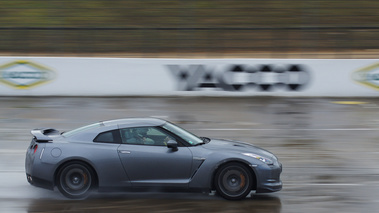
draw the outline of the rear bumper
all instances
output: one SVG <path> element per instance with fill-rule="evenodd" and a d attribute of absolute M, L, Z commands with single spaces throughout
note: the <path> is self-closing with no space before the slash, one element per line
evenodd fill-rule
<path fill-rule="evenodd" d="M 34 186 L 52 190 L 54 189 L 54 176 L 53 178 L 54 170 L 54 165 L 43 163 L 42 164 L 41 158 L 43 153 L 45 149 L 45 144 L 43 143 L 37 143 L 36 144 L 34 140 L 32 140 L 31 144 L 27 150 L 25 161 L 25 169 L 27 181 L 32 185 Z M 35 145 L 39 147 L 38 148 L 35 152 L 34 149 Z"/>
<path fill-rule="evenodd" d="M 34 186 L 43 188 L 51 190 L 55 189 L 54 188 L 54 184 L 50 181 L 49 181 L 32 176 L 28 174 L 26 174 L 27 180 L 30 184 Z"/>

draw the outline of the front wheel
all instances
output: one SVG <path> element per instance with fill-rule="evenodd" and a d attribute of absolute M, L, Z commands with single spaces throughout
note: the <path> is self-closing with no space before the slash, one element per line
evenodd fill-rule
<path fill-rule="evenodd" d="M 217 193 L 224 198 L 230 200 L 239 200 L 244 198 L 250 193 L 253 184 L 252 175 L 248 168 L 242 164 L 238 163 L 228 163 L 220 168 L 217 172 L 215 176 L 215 185 Z"/>
<path fill-rule="evenodd" d="M 92 188 L 94 180 L 94 177 L 92 169 L 83 163 L 78 162 L 74 162 L 64 166 L 60 170 L 58 174 L 57 185 L 59 190 L 65 197 L 73 199 L 79 199 L 86 198 L 89 194 L 89 193 Z"/>

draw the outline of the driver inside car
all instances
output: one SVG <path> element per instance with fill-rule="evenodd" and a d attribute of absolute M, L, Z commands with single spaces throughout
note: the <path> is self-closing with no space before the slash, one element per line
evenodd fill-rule
<path fill-rule="evenodd" d="M 131 139 L 127 140 L 128 143 L 143 144 L 148 144 L 146 145 L 153 144 L 154 144 L 154 141 L 150 138 L 147 136 L 148 130 L 149 132 L 148 128 L 137 128 L 132 130 L 133 136 Z"/>

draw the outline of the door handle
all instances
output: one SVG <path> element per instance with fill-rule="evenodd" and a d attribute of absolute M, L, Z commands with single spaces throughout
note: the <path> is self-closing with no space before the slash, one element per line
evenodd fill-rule
<path fill-rule="evenodd" d="M 203 161 L 207 158 L 199 157 L 193 157 L 193 160 L 198 160 Z"/>
<path fill-rule="evenodd" d="M 130 154 L 131 152 L 127 150 L 119 150 L 119 153 L 124 154 Z"/>

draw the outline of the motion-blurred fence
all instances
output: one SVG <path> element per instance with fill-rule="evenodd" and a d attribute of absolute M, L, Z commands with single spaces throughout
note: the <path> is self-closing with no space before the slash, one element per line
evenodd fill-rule
<path fill-rule="evenodd" d="M 307 52 L 375 51 L 379 50 L 379 27 L 262 27 L 253 27 L 249 28 L 241 27 L 192 28 L 182 27 L 162 28 L 100 27 L 0 27 L 0 48 L 1 52 L 20 53 L 51 53 L 55 54 L 76 53 L 128 53 L 133 54 L 156 53 L 169 53 L 173 54 L 192 53 L 221 53 L 225 54 L 232 53 L 269 52 L 274 53 Z"/>

